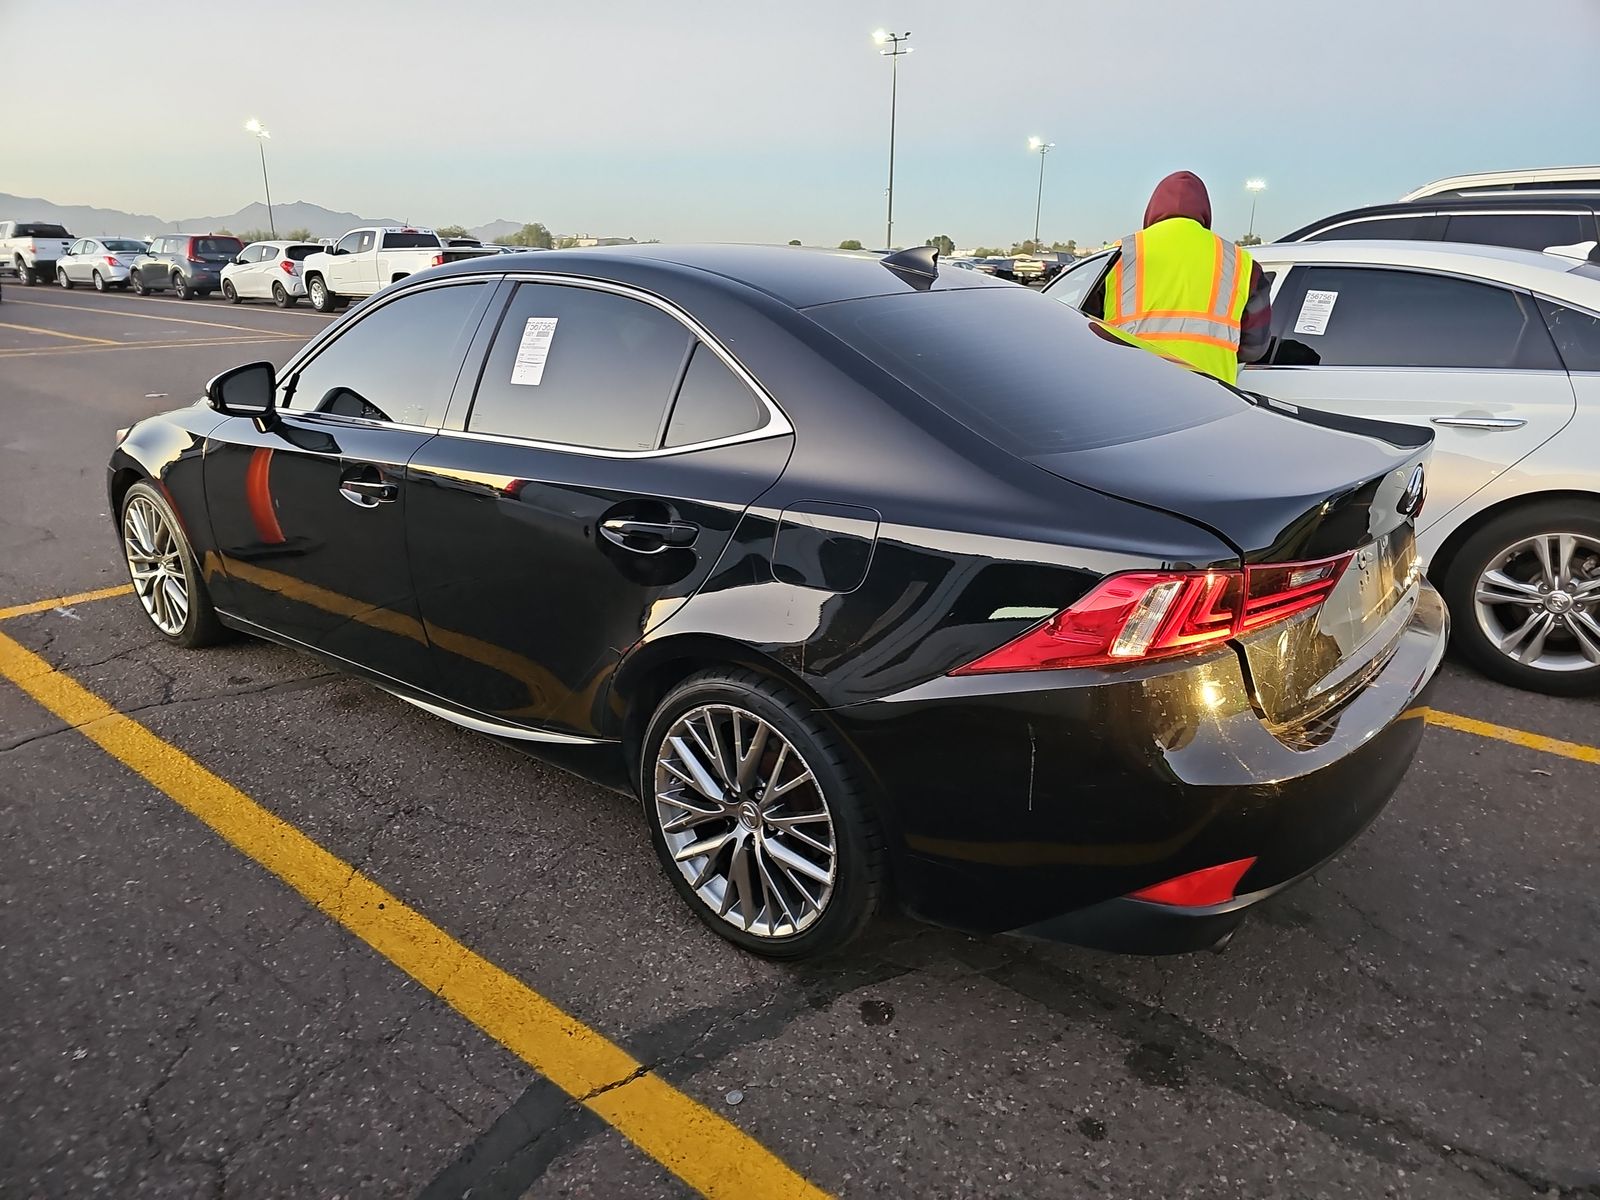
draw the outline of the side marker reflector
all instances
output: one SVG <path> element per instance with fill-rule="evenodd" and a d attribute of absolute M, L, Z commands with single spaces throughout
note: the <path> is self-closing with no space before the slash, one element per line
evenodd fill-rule
<path fill-rule="evenodd" d="M 1132 898 L 1178 907 L 1205 907 L 1225 903 L 1234 898 L 1239 880 L 1258 861 L 1253 856 L 1194 871 L 1131 893 Z"/>

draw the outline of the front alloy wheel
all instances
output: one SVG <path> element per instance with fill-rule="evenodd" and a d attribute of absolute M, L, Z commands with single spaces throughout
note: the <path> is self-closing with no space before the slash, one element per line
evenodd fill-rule
<path fill-rule="evenodd" d="M 153 625 L 169 640 L 188 647 L 198 647 L 219 640 L 223 633 L 178 522 L 164 496 L 146 481 L 133 484 L 124 498 L 121 526 L 125 559 L 135 594 Z"/>
<path fill-rule="evenodd" d="M 833 730 L 804 701 L 776 682 L 747 670 L 731 668 L 692 676 L 665 696 L 645 732 L 640 782 L 657 852 L 674 886 L 709 927 L 741 947 L 769 957 L 796 959 L 835 950 L 856 935 L 879 906 L 885 870 L 881 831 L 851 755 Z"/>

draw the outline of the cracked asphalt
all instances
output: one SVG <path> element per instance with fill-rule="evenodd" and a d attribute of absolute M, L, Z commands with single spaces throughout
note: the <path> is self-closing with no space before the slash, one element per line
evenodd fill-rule
<path fill-rule="evenodd" d="M 1388 811 L 1344 856 L 1247 923 L 1226 952 L 1149 961 L 883 921 L 843 959 L 795 968 L 744 957 L 698 926 L 658 871 L 636 807 L 275 646 L 246 641 L 191 654 L 161 644 L 125 596 L 5 620 L 2 632 L 69 674 L 770 1149 L 819 1187 L 851 1197 L 1600 1197 L 1600 766 L 1437 728 Z M 6 682 L 0 689 L 0 1196 L 658 1197 L 688 1189 L 613 1129 L 125 767 Z M 105 507 L 102 471 L 116 427 L 194 397 L 209 374 L 254 356 L 283 361 L 324 319 L 306 312 L 25 289 L 6 283 L 0 339 L 0 607 L 124 583 Z M 1512 693 L 1450 665 L 1432 703 L 1447 711 L 1582 743 L 1600 742 L 1600 703 Z"/>

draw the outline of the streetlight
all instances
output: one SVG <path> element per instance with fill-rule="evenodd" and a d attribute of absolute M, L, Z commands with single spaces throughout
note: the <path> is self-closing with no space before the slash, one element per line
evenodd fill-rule
<path fill-rule="evenodd" d="M 274 238 L 276 238 L 276 232 L 264 153 L 264 142 L 270 138 L 270 133 L 257 119 L 251 118 L 245 125 L 245 129 L 257 139 L 260 153 L 264 187 L 269 215 L 269 228 Z"/>
<path fill-rule="evenodd" d="M 1040 240 L 1040 216 L 1042 208 L 1042 192 L 1044 177 L 1045 156 L 1056 147 L 1054 143 L 1045 142 L 1040 137 L 1029 137 L 1028 144 L 1029 152 L 1037 152 L 1040 157 L 1040 163 L 1038 193 L 1036 201 L 1036 214 L 1034 240 L 1036 251 L 1038 251 Z"/>
<path fill-rule="evenodd" d="M 1253 237 L 1253 227 L 1257 201 L 1260 192 L 1266 189 L 1266 184 L 1264 180 L 1257 178 L 1246 181 L 1245 188 L 1251 193 L 1252 199 L 1250 222 L 1246 237 Z"/>
<path fill-rule="evenodd" d="M 896 35 L 881 28 L 872 33 L 873 42 L 880 47 L 879 54 L 891 58 L 891 117 L 885 249 L 892 250 L 893 198 L 898 57 L 911 52 L 911 48 L 902 46 L 911 36 L 910 31 Z"/>

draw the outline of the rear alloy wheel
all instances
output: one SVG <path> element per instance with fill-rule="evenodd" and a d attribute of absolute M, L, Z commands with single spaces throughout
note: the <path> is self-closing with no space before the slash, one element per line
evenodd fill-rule
<path fill-rule="evenodd" d="M 740 947 L 773 958 L 796 959 L 835 950 L 856 935 L 879 906 L 885 869 L 881 834 L 845 747 L 811 710 L 785 689 L 754 673 L 735 670 L 697 675 L 674 689 L 661 703 L 646 734 L 640 781 L 656 850 L 672 882 L 708 926 Z"/>
<path fill-rule="evenodd" d="M 148 294 L 148 290 L 142 277 L 135 269 L 130 275 L 129 282 L 135 295 L 143 296 Z"/>
<path fill-rule="evenodd" d="M 104 293 L 108 291 L 108 285 L 106 280 L 98 270 L 94 270 L 92 277 L 93 287 L 98 292 Z"/>
<path fill-rule="evenodd" d="M 288 294 L 282 283 L 274 281 L 272 291 L 272 296 L 275 305 L 280 308 L 291 308 L 297 303 L 297 298 Z"/>
<path fill-rule="evenodd" d="M 189 300 L 194 298 L 195 294 L 184 277 L 181 273 L 174 273 L 171 278 L 173 289 L 178 299 Z"/>
<path fill-rule="evenodd" d="M 241 303 L 241 299 L 238 294 L 233 284 L 230 280 L 223 280 L 221 289 L 225 298 L 231 303 L 236 304 Z"/>
<path fill-rule="evenodd" d="M 68 276 L 64 268 L 58 266 L 56 274 L 58 285 L 64 289 L 70 290 L 75 286 Z"/>
<path fill-rule="evenodd" d="M 20 280 L 26 286 L 33 286 L 39 282 L 36 270 L 29 267 L 20 257 L 15 260 L 14 265 Z"/>
<path fill-rule="evenodd" d="M 142 481 L 131 486 L 124 498 L 121 525 L 125 558 L 134 591 L 151 622 L 164 637 L 177 644 L 194 649 L 221 640 L 225 632 L 216 617 L 191 550 L 182 533 L 180 524 L 163 495 L 148 483 Z"/>
<path fill-rule="evenodd" d="M 1494 519 L 1465 542 L 1452 561 L 1443 587 L 1454 617 L 1454 635 L 1459 648 L 1482 672 L 1513 686 L 1541 692 L 1571 695 L 1600 691 L 1600 508 L 1578 504 L 1539 504 Z"/>

